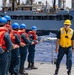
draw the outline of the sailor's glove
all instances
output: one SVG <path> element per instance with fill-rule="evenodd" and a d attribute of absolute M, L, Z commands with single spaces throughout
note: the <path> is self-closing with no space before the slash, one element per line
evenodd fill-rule
<path fill-rule="evenodd" d="M 22 47 L 26 46 L 26 44 L 21 42 L 20 45 Z"/>
<path fill-rule="evenodd" d="M 38 42 L 38 40 L 33 40 L 34 44 L 37 44 Z"/>

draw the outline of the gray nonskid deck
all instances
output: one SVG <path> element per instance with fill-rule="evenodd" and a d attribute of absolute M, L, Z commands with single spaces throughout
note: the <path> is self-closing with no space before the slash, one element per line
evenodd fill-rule
<path fill-rule="evenodd" d="M 46 63 L 37 62 L 36 61 L 35 66 L 39 68 L 35 70 L 35 69 L 30 70 L 26 69 L 26 73 L 27 71 L 29 75 L 54 75 L 55 67 L 55 65 L 50 63 Z M 65 65 L 61 64 L 59 71 L 59 74 L 57 75 L 67 75 L 67 70 Z M 74 75 L 74 66 L 73 64 L 72 71 L 71 75 Z M 27 67 L 27 63 L 26 66 L 24 67 Z"/>

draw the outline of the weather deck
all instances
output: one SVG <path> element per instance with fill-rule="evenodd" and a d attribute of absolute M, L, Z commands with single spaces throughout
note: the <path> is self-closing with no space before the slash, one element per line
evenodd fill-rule
<path fill-rule="evenodd" d="M 28 75 L 54 75 L 55 68 L 55 64 L 47 63 L 40 62 L 36 62 L 35 65 L 35 66 L 39 68 L 35 70 L 31 69 L 33 70 L 26 69 L 26 70 L 28 73 Z M 58 75 L 67 75 L 67 70 L 65 64 L 61 64 L 60 68 L 59 73 Z M 74 75 L 74 64 L 72 67 L 72 71 L 71 75 Z M 26 66 L 25 65 L 25 67 L 26 67 Z"/>

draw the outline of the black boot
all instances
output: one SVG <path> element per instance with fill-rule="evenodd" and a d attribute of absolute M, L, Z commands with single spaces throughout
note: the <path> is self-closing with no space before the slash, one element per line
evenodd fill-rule
<path fill-rule="evenodd" d="M 34 62 L 31 62 L 31 69 L 38 69 L 38 68 L 34 66 Z"/>
<path fill-rule="evenodd" d="M 17 73 L 13 74 L 14 73 L 10 73 L 10 75 L 19 75 Z"/>
<path fill-rule="evenodd" d="M 28 62 L 28 69 L 31 69 L 31 62 Z"/>
<path fill-rule="evenodd" d="M 19 73 L 23 75 L 28 75 L 28 74 L 25 70 L 24 68 L 20 68 L 20 69 Z"/>
<path fill-rule="evenodd" d="M 16 74 L 13 75 L 20 75 L 16 73 Z"/>
<path fill-rule="evenodd" d="M 10 73 L 10 75 L 15 75 L 12 73 Z"/>
<path fill-rule="evenodd" d="M 59 68 L 56 68 L 55 73 L 54 75 L 58 75 Z"/>
<path fill-rule="evenodd" d="M 71 75 L 71 71 L 69 69 L 67 72 L 67 75 Z"/>

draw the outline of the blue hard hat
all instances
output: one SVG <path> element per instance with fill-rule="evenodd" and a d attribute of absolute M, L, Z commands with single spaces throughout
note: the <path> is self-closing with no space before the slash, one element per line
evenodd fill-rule
<path fill-rule="evenodd" d="M 0 16 L 0 24 L 2 20 L 2 19 Z"/>
<path fill-rule="evenodd" d="M 20 29 L 24 29 L 25 28 L 26 29 L 27 28 L 25 24 L 23 23 L 21 24 L 20 25 Z"/>
<path fill-rule="evenodd" d="M 32 30 L 37 30 L 37 27 L 36 26 L 32 26 Z"/>
<path fill-rule="evenodd" d="M 6 21 L 11 21 L 11 17 L 7 15 L 3 16 L 8 20 Z"/>
<path fill-rule="evenodd" d="M 19 29 L 20 28 L 18 22 L 17 24 L 16 22 L 12 24 L 12 29 Z"/>
<path fill-rule="evenodd" d="M 7 19 L 3 17 L 0 18 L 0 23 L 4 24 L 7 23 Z"/>

